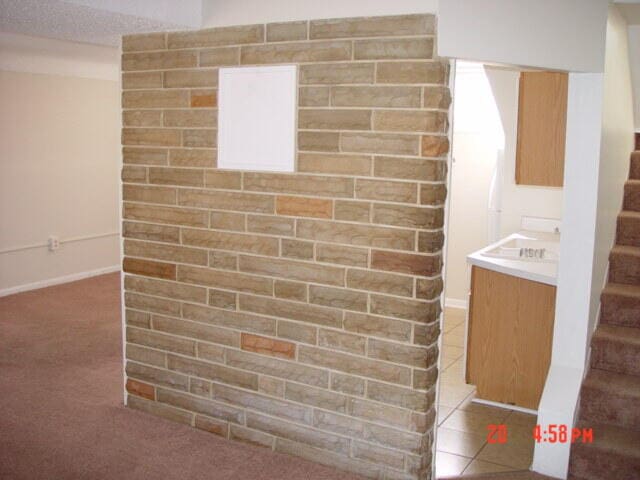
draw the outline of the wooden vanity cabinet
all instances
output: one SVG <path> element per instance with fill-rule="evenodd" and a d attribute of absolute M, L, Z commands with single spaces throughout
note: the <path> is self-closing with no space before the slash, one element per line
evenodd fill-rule
<path fill-rule="evenodd" d="M 550 363 L 555 307 L 556 287 L 474 266 L 471 275 L 471 289 L 466 359 L 466 382 L 477 386 L 477 398 L 537 410 Z"/>

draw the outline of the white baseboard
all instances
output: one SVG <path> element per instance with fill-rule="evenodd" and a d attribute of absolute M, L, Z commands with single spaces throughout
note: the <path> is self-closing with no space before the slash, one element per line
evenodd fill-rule
<path fill-rule="evenodd" d="M 104 274 L 116 272 L 121 269 L 120 265 L 115 265 L 88 271 L 53 278 L 0 290 L 0 297 L 6 296 L 22 292 L 33 290 L 84 279 Z"/>
<path fill-rule="evenodd" d="M 521 412 L 537 416 L 539 411 L 531 409 L 510 404 L 506 404 L 498 402 L 477 398 L 473 398 L 470 402 L 475 403 L 482 405 L 485 405 L 499 408 Z"/>
<path fill-rule="evenodd" d="M 467 309 L 468 305 L 467 301 L 466 300 L 451 298 L 445 298 L 445 307 L 450 308 Z"/>

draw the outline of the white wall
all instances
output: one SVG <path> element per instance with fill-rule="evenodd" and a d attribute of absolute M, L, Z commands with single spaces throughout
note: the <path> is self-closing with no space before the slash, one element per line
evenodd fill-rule
<path fill-rule="evenodd" d="M 604 77 L 604 91 L 600 164 L 598 190 L 598 206 L 593 275 L 592 295 L 589 320 L 591 332 L 596 321 L 600 302 L 600 293 L 605 283 L 610 250 L 615 241 L 616 225 L 617 217 L 621 209 L 624 185 L 629 173 L 629 156 L 634 147 L 634 121 L 633 94 L 630 70 L 627 30 L 627 23 L 616 6 L 611 6 L 607 27 L 606 53 Z"/>
<path fill-rule="evenodd" d="M 523 216 L 559 219 L 562 217 L 562 188 L 553 188 L 517 185 L 515 180 L 518 117 L 519 71 L 500 68 L 487 67 L 486 72 L 500 116 L 501 121 L 504 132 L 504 173 L 503 178 L 500 223 L 500 236 L 504 237 L 521 229 L 521 220 Z"/>
<path fill-rule="evenodd" d="M 120 54 L 119 49 L 115 48 L 44 38 L 0 32 L 0 70 L 5 71 L 40 73 L 85 78 L 119 81 L 119 68 Z"/>
<path fill-rule="evenodd" d="M 450 174 L 447 232 L 445 302 L 447 306 L 466 306 L 469 288 L 469 271 L 466 260 L 467 255 L 487 245 L 488 241 L 488 203 L 489 189 L 499 149 L 503 149 L 504 141 L 500 120 L 482 64 L 457 61 L 455 74 L 452 155 Z"/>
<path fill-rule="evenodd" d="M 589 303 L 591 298 L 593 257 L 595 241 L 597 206 L 598 174 L 600 158 L 600 138 L 602 122 L 602 95 L 603 73 L 583 74 L 569 74 L 563 206 L 564 215 L 560 245 L 560 261 L 558 269 L 556 304 L 551 364 L 538 410 L 538 425 L 558 424 L 573 425 L 576 406 L 584 369 L 584 357 L 588 340 Z M 570 443 L 536 443 L 532 470 L 558 478 L 566 478 L 569 458 Z"/>
<path fill-rule="evenodd" d="M 535 1 L 513 0 L 439 0 L 438 55 L 461 59 L 574 71 L 601 72 L 603 68 L 605 25 L 608 0 L 539 0 Z"/>
<path fill-rule="evenodd" d="M 113 65 L 95 60 L 85 61 L 86 45 L 77 45 L 75 60 L 73 53 L 75 44 L 65 44 L 65 55 L 59 56 L 60 42 L 38 39 L 21 38 L 21 43 L 36 46 L 34 56 L 22 50 L 12 50 L 4 35 L 0 39 L 0 66 L 0 194 L 0 295 L 66 279 L 80 277 L 91 272 L 117 268 L 119 264 L 118 182 L 120 163 L 120 83 L 112 78 Z M 49 235 L 57 235 L 62 243 L 58 252 L 50 253 L 45 246 Z M 48 42 L 56 43 L 50 56 L 45 54 Z M 44 73 L 48 66 L 50 73 Z"/>
<path fill-rule="evenodd" d="M 561 244 L 552 363 L 540 406 L 539 424 L 572 424 L 575 418 L 578 393 L 588 359 L 589 343 L 598 316 L 601 292 L 606 278 L 609 252 L 614 242 L 616 218 L 621 208 L 624 182 L 628 175 L 629 155 L 633 147 L 633 111 L 627 40 L 627 26 L 617 7 L 611 6 L 607 25 L 606 52 L 604 75 L 571 75 L 569 87 L 570 94 L 565 171 L 565 211 L 573 214 L 566 215 Z M 533 469 L 541 473 L 561 478 L 566 476 L 570 445 L 536 444 Z"/>
<path fill-rule="evenodd" d="M 628 42 L 630 65 L 632 80 L 634 103 L 635 131 L 640 132 L 640 25 L 628 26 Z"/>
<path fill-rule="evenodd" d="M 438 0 L 313 0 L 236 0 L 232 1 L 224 0 L 203 0 L 203 20 L 202 24 L 204 28 L 218 26 L 314 19 L 388 15 L 414 13 L 433 13 L 437 11 Z"/>

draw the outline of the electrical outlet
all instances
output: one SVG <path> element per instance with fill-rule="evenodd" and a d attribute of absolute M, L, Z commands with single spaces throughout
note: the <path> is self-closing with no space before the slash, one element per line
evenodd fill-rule
<path fill-rule="evenodd" d="M 60 245 L 59 238 L 56 236 L 50 236 L 48 239 L 48 247 L 49 251 L 53 252 L 57 250 L 58 249 Z"/>

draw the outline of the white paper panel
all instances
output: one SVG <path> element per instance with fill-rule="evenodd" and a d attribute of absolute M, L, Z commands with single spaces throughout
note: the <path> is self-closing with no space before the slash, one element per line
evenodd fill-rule
<path fill-rule="evenodd" d="M 218 167 L 225 169 L 286 172 L 294 172 L 295 166 L 296 104 L 297 100 L 297 70 L 295 65 L 280 66 L 219 68 L 218 113 Z"/>

